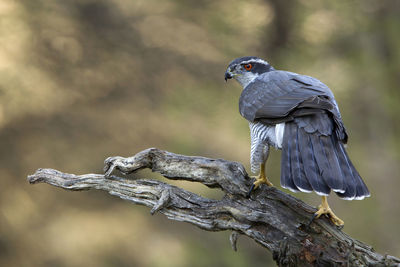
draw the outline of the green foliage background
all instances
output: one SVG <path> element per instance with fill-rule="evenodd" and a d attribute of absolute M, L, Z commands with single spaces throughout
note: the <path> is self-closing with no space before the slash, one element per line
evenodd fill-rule
<path fill-rule="evenodd" d="M 147 208 L 137 207 L 101 192 L 67 192 L 45 185 L 30 186 L 25 178 L 41 166 L 72 173 L 102 172 L 103 159 L 112 155 L 128 156 L 148 147 L 156 147 L 179 153 L 223 158 L 241 162 L 249 167 L 249 136 L 247 122 L 239 116 L 237 104 L 241 89 L 235 82 L 225 83 L 222 76 L 229 61 L 239 56 L 254 55 L 265 58 L 275 67 L 317 77 L 331 87 L 335 94 L 350 135 L 348 151 L 371 191 L 372 197 L 363 201 L 343 201 L 332 195 L 330 202 L 335 211 L 346 223 L 344 230 L 354 237 L 370 244 L 379 252 L 400 256 L 400 216 L 398 194 L 400 183 L 400 16 L 400 2 L 364 0 L 345 1 L 299 0 L 270 1 L 120 0 L 21 1 L 1 0 L 0 8 L 0 266 L 253 266 L 273 264 L 271 254 L 247 238 L 239 238 L 239 252 L 232 252 L 228 239 L 229 233 L 207 233 L 187 224 L 169 221 L 161 215 L 150 216 Z M 279 152 L 273 152 L 268 163 L 269 176 L 274 184 L 279 185 Z M 181 186 L 205 196 L 219 198 L 221 193 L 196 184 L 176 182 Z M 295 194 L 312 205 L 317 205 L 320 199 L 312 194 Z M 161 178 L 149 172 L 142 172 L 145 177 Z"/>

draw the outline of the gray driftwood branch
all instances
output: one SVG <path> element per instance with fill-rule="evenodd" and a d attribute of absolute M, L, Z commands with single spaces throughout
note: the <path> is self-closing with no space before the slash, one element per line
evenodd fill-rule
<path fill-rule="evenodd" d="M 272 252 L 273 258 L 279 266 L 400 266 L 400 259 L 392 256 L 378 254 L 369 246 L 352 238 L 330 223 L 327 218 L 321 218 L 308 225 L 309 221 L 316 209 L 274 187 L 262 186 L 254 191 L 250 199 L 245 196 L 252 182 L 241 163 L 217 159 L 183 156 L 152 148 L 143 151 L 130 158 L 112 157 L 105 160 L 105 174 L 91 174 L 77 175 L 64 173 L 51 169 L 38 169 L 35 174 L 28 176 L 28 182 L 33 183 L 43 182 L 69 190 L 79 190 L 100 189 L 132 202 L 150 207 L 152 213 L 159 212 L 174 220 L 188 222 L 208 231 L 217 231 L 228 230 L 232 231 L 231 240 L 232 247 L 236 250 L 236 240 L 239 235 L 246 235 Z M 134 180 L 113 176 L 113 171 L 117 170 L 125 175 L 144 168 L 149 168 L 169 179 L 199 182 L 213 188 L 219 188 L 225 192 L 225 196 L 220 200 L 208 199 L 178 187 L 156 180 L 142 179 Z"/>

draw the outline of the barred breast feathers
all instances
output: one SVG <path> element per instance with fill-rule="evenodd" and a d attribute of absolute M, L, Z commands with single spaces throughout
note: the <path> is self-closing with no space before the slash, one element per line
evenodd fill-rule
<path fill-rule="evenodd" d="M 270 145 L 278 149 L 282 149 L 282 144 L 284 129 L 284 123 L 279 124 L 275 125 L 267 125 L 262 123 L 256 122 L 251 122 L 249 123 L 251 138 L 251 170 L 254 174 L 259 171 L 260 164 L 265 162 L 267 160 L 269 152 L 269 147 Z"/>

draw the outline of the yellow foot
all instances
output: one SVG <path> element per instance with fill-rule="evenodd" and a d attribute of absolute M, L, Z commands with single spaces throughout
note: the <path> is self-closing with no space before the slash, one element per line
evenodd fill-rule
<path fill-rule="evenodd" d="M 254 183 L 254 189 L 256 189 L 259 185 L 263 184 L 263 183 L 268 185 L 269 186 L 273 186 L 273 185 L 268 179 L 265 175 L 258 175 L 260 176 L 252 177 L 256 179 L 256 181 Z"/>
<path fill-rule="evenodd" d="M 263 162 L 260 167 L 260 173 L 257 177 L 251 177 L 256 179 L 256 180 L 252 185 L 250 188 L 249 193 L 248 191 L 247 197 L 250 197 L 251 192 L 262 184 L 266 184 L 269 186 L 273 186 L 273 185 L 268 179 L 265 174 L 265 165 Z"/>
<path fill-rule="evenodd" d="M 325 195 L 322 198 L 322 204 L 318 206 L 318 211 L 314 214 L 313 219 L 315 218 L 319 218 L 321 215 L 326 214 L 335 225 L 338 226 L 342 227 L 344 225 L 344 221 L 342 220 L 334 214 L 329 206 Z"/>

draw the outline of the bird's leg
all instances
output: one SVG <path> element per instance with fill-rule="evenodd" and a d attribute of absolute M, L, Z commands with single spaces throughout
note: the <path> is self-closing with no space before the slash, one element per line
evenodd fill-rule
<path fill-rule="evenodd" d="M 265 162 L 260 164 L 260 172 L 258 176 L 254 177 L 256 180 L 252 185 L 248 193 L 248 196 L 250 196 L 251 192 L 255 189 L 260 185 L 264 183 L 268 185 L 269 186 L 273 186 L 273 185 L 268 179 L 266 176 L 265 171 Z"/>
<path fill-rule="evenodd" d="M 342 226 L 344 225 L 344 221 L 337 217 L 332 211 L 328 204 L 326 196 L 322 196 L 322 201 L 321 205 L 318 206 L 318 210 L 313 216 L 312 220 L 316 218 L 318 218 L 323 214 L 324 214 L 328 215 L 330 219 L 334 224 L 338 226 Z"/>
<path fill-rule="evenodd" d="M 262 163 L 260 166 L 260 174 L 256 177 L 256 181 L 254 182 L 255 188 L 256 188 L 263 183 L 267 184 L 269 186 L 273 186 L 273 185 L 268 179 L 266 176 L 265 171 L 265 163 Z"/>

